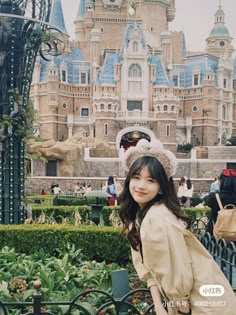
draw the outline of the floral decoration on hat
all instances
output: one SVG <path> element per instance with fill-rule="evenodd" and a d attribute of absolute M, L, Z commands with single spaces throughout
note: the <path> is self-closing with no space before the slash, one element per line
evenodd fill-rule
<path fill-rule="evenodd" d="M 128 148 L 124 155 L 123 162 L 123 164 L 126 170 L 130 170 L 129 169 L 134 162 L 134 161 L 143 156 L 150 156 L 156 158 L 162 165 L 165 170 L 168 177 L 170 177 L 174 175 L 176 171 L 177 165 L 177 159 L 175 155 L 169 150 L 164 149 L 163 144 L 158 140 L 153 140 L 149 143 L 146 139 L 142 139 L 137 143 L 136 147 L 132 147 Z"/>

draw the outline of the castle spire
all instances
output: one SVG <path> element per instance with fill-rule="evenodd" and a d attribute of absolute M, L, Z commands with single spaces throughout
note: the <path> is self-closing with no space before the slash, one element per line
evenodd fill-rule
<path fill-rule="evenodd" d="M 52 11 L 51 12 L 50 23 L 62 31 L 63 33 L 68 34 L 67 30 L 65 26 L 64 17 L 62 7 L 61 0 L 54 0 L 53 3 Z"/>
<path fill-rule="evenodd" d="M 77 14 L 76 20 L 80 20 L 84 18 L 85 8 L 85 2 L 84 0 L 80 0 L 79 4 L 79 8 Z"/>
<path fill-rule="evenodd" d="M 222 9 L 222 5 L 221 0 L 219 0 L 219 9 Z"/>

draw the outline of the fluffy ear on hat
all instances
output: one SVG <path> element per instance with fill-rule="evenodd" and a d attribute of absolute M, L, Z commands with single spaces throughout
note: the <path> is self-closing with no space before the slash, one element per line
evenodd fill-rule
<path fill-rule="evenodd" d="M 131 166 L 135 160 L 139 158 L 141 155 L 141 154 L 137 149 L 136 147 L 131 147 L 127 149 L 124 155 L 123 160 L 123 165 L 126 171 L 128 171 Z"/>

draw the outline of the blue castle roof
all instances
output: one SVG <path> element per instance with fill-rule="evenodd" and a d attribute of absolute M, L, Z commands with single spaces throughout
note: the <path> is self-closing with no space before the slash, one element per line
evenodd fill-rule
<path fill-rule="evenodd" d="M 70 84 L 79 84 L 80 69 L 81 65 L 85 62 L 84 58 L 79 48 L 71 48 L 71 54 L 67 55 L 60 55 L 56 57 L 55 56 L 54 62 L 58 70 L 63 63 L 65 63 L 67 67 L 67 82 Z M 40 81 L 46 81 L 48 77 L 48 68 L 50 65 L 50 63 L 42 59 L 41 60 L 41 68 Z M 58 78 L 60 81 L 60 71 L 58 71 Z"/>
<path fill-rule="evenodd" d="M 225 14 L 221 7 L 216 11 L 215 16 L 215 24 L 213 28 L 210 33 L 209 37 L 230 37 L 229 31 L 228 30 L 226 26 L 224 24 L 226 23 L 224 22 Z"/>
<path fill-rule="evenodd" d="M 78 20 L 83 19 L 85 11 L 85 0 L 80 0 L 79 7 L 77 14 L 76 20 Z"/>
<path fill-rule="evenodd" d="M 191 88 L 192 86 L 193 75 L 195 72 L 196 67 L 199 71 L 200 77 L 200 83 L 201 85 L 205 77 L 205 73 L 210 70 L 214 73 L 216 72 L 218 65 L 218 59 L 211 56 L 201 55 L 199 56 L 195 56 L 189 57 L 184 65 L 174 65 L 174 71 L 178 73 L 179 75 L 179 86 L 182 88 Z M 215 79 L 215 86 L 217 86 L 217 82 Z"/>
<path fill-rule="evenodd" d="M 118 63 L 118 54 L 116 53 L 108 53 L 105 58 L 104 64 L 102 70 L 99 80 L 99 83 L 102 84 L 114 84 L 116 83 L 114 79 L 114 65 Z"/>
<path fill-rule="evenodd" d="M 234 69 L 233 76 L 233 80 L 236 80 L 236 57 L 235 55 L 234 62 Z"/>
<path fill-rule="evenodd" d="M 161 61 L 161 56 L 159 55 L 152 55 L 150 58 L 150 63 L 156 66 L 156 80 L 154 81 L 154 85 L 170 85 L 170 83 L 167 76 L 166 72 L 163 65 Z"/>
<path fill-rule="evenodd" d="M 61 0 L 54 0 L 52 10 L 51 12 L 50 23 L 55 26 L 59 29 L 64 33 L 68 34 L 65 26 L 64 17 L 62 7 Z"/>

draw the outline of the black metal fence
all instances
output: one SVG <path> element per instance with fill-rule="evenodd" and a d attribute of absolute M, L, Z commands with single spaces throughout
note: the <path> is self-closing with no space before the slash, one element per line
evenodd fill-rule
<path fill-rule="evenodd" d="M 234 241 L 229 242 L 222 239 L 217 239 L 209 233 L 207 232 L 203 232 L 198 235 L 198 237 L 200 241 L 203 245 L 213 257 L 221 269 L 224 273 L 231 285 L 233 289 L 236 289 L 236 241 L 232 242 Z"/>
<path fill-rule="evenodd" d="M 32 302 L 0 302 L 0 314 L 3 315 L 17 314 L 22 315 L 79 315 L 126 315 L 131 314 L 148 315 L 155 314 L 153 310 L 154 306 L 151 298 L 150 289 L 142 288 L 130 291 L 128 277 L 128 272 L 126 269 L 112 272 L 112 288 L 110 292 L 92 289 L 87 290 L 80 293 L 71 301 L 50 301 L 46 302 L 42 300 L 42 295 L 40 291 L 41 286 L 41 282 L 38 280 L 34 282 L 35 292 L 32 297 Z"/>

